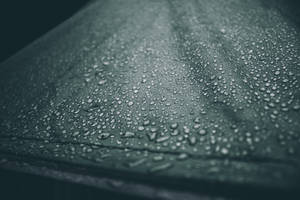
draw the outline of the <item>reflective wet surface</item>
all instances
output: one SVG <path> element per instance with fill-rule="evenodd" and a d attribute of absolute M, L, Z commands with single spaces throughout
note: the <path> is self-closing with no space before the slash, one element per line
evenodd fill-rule
<path fill-rule="evenodd" d="M 96 170 L 124 174 L 137 174 L 146 180 L 151 179 L 159 182 L 163 177 L 167 183 L 176 180 L 241 184 L 265 187 L 290 189 L 299 187 L 300 119 L 300 105 L 299 74 L 300 60 L 299 25 L 279 9 L 276 2 L 267 7 L 260 1 L 184 1 L 129 1 L 95 1 L 67 21 L 2 64 L 0 68 L 0 151 L 5 155 L 27 156 L 40 159 L 84 165 L 87 169 L 92 166 Z"/>

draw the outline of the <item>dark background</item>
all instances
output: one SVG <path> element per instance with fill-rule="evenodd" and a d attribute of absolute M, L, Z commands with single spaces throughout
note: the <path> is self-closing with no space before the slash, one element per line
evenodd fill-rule
<path fill-rule="evenodd" d="M 7 58 L 12 55 L 25 46 L 30 43 L 37 38 L 53 28 L 71 16 L 88 2 L 90 0 L 1 0 L 0 3 L 0 63 Z"/>
<path fill-rule="evenodd" d="M 0 199 L 3 200 L 95 200 L 93 199 L 102 200 L 141 200 L 140 198 L 133 196 L 105 191 L 100 189 L 67 182 L 62 181 L 58 181 L 53 179 L 15 172 L 4 170 L 0 170 Z"/>

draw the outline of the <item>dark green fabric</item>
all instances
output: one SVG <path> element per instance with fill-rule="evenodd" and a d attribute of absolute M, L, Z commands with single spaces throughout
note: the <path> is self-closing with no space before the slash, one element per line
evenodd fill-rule
<path fill-rule="evenodd" d="M 26 157 L 58 163 L 62 162 L 83 167 L 88 174 L 97 171 L 132 179 L 149 180 L 155 183 L 159 182 L 197 188 L 197 183 L 235 184 L 248 186 L 287 189 L 295 189 L 299 186 L 300 122 L 300 97 L 299 84 L 300 50 L 298 21 L 293 19 L 285 12 L 277 1 L 271 1 L 268 5 L 263 1 L 256 0 L 240 1 L 236 0 L 226 1 L 209 0 L 189 1 L 169 1 L 161 0 L 145 1 L 133 0 L 127 1 L 94 1 L 71 18 L 5 62 L 0 67 L 0 150 L 3 155 L 16 155 L 21 159 Z"/>

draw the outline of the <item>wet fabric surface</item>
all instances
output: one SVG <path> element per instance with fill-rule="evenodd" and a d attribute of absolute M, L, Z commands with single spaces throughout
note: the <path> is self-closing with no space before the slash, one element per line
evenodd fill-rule
<path fill-rule="evenodd" d="M 84 168 L 89 173 L 95 171 L 132 179 L 150 180 L 154 182 L 172 183 L 197 188 L 197 183 L 215 183 L 286 189 L 297 188 L 299 184 L 300 122 L 299 69 L 300 65 L 299 26 L 275 4 L 267 7 L 262 1 L 204 1 L 139 1 L 94 1 L 71 18 L 5 62 L 0 67 L 0 147 L 1 157 L 13 155 L 20 159 L 27 157 L 36 160 L 46 160 L 51 163 L 63 163 Z"/>

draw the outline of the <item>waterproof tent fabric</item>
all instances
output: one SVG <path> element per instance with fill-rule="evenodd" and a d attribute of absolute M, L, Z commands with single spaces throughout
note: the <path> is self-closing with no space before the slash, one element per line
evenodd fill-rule
<path fill-rule="evenodd" d="M 267 6 L 261 0 L 241 1 L 236 0 L 226 1 L 167 1 L 161 0 L 145 1 L 131 0 L 127 1 L 115 0 L 111 1 L 93 1 L 68 20 L 0 65 L 0 139 L 1 165 L 5 167 L 106 188 L 107 180 L 111 180 L 113 189 L 131 193 L 144 193 L 150 197 L 166 198 L 170 195 L 175 197 L 179 188 L 196 193 L 208 185 L 217 192 L 227 188 L 231 190 L 265 189 L 275 191 L 295 191 L 299 190 L 300 118 L 299 68 L 300 64 L 299 25 L 278 7 L 277 0 Z M 170 188 L 168 195 L 155 187 Z"/>

